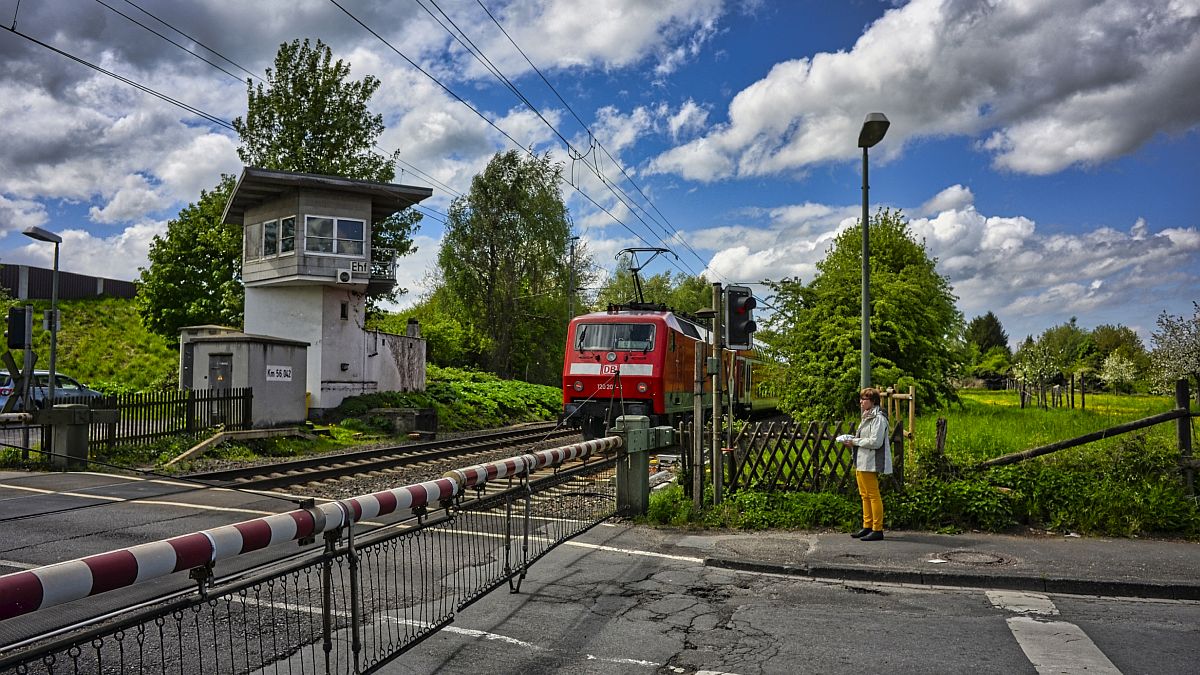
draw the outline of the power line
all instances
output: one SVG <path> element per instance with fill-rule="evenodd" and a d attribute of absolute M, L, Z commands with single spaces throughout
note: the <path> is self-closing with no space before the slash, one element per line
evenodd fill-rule
<path fill-rule="evenodd" d="M 402 52 L 386 39 L 351 12 L 336 0 L 328 0 L 352 20 L 407 62 L 411 66 L 431 80 L 455 100 L 462 104 L 481 119 L 511 142 L 516 147 L 524 149 L 527 154 L 534 155 L 531 151 L 525 148 L 510 134 L 484 115 L 480 111 L 438 79 Z M 608 210 L 604 209 L 615 221 L 648 246 L 652 245 L 625 223 L 611 214 Z M 574 188 L 589 199 L 592 203 L 596 204 L 594 199 L 582 192 L 579 187 L 572 184 Z"/>
<path fill-rule="evenodd" d="M 574 160 L 581 160 L 613 194 L 653 235 L 655 230 L 639 213 L 639 207 L 634 199 L 627 199 L 628 195 L 610 182 L 597 165 L 589 163 L 586 158 L 592 152 L 582 153 L 575 149 L 571 142 L 563 135 L 519 89 L 483 52 L 444 10 L 433 0 L 426 0 L 444 17 L 445 22 L 431 11 L 421 0 L 414 1 L 423 9 L 490 73 L 508 89 L 546 125 L 560 140 L 566 148 L 570 157 Z M 604 212 L 636 236 L 644 243 L 649 244 L 644 238 L 634 232 L 622 221 L 616 218 L 614 214 L 606 208 L 601 208 Z M 572 179 L 564 179 L 563 182 L 571 186 L 591 202 L 598 205 L 596 200 L 587 195 Z M 669 245 L 669 241 L 655 234 L 665 244 Z M 686 271 L 694 276 L 695 272 L 689 266 Z M 448 87 L 439 81 L 438 85 L 449 91 Z M 429 78 L 437 80 L 433 76 L 422 70 Z M 677 238 L 668 231 L 668 238 Z M 505 133 L 508 138 L 518 145 L 512 137 Z M 366 26 L 355 17 L 351 16 L 362 25 Z M 411 65 L 412 60 L 406 58 Z M 493 124 L 494 128 L 500 129 Z"/>
<path fill-rule="evenodd" d="M 234 78 L 240 81 L 240 77 L 232 73 L 221 66 L 188 49 L 173 40 L 106 3 L 104 0 L 94 0 L 99 4 L 168 42 L 174 45 L 187 53 Z M 135 5 L 136 8 L 141 9 Z M 153 18 L 158 19 L 150 15 Z"/>
<path fill-rule="evenodd" d="M 598 141 L 591 130 L 543 73 L 532 61 L 525 52 L 494 15 L 481 0 L 476 0 L 482 9 L 528 64 L 587 133 L 591 141 L 604 152 L 609 159 L 619 170 L 624 177 L 664 221 L 669 227 L 670 221 L 629 175 L 620 162 L 616 160 L 603 144 Z M 674 237 L 698 259 L 703 264 L 707 263 L 684 239 L 676 234 L 668 234 Z M 665 231 L 668 229 L 660 225 Z"/>

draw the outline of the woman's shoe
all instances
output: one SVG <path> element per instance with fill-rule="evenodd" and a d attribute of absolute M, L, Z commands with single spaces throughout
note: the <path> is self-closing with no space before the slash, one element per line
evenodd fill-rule
<path fill-rule="evenodd" d="M 879 541 L 884 539 L 884 535 L 883 531 L 871 530 L 865 535 L 861 539 L 861 541 Z"/>
<path fill-rule="evenodd" d="M 854 538 L 862 538 L 870 534 L 873 531 L 869 528 L 864 528 L 859 531 L 849 535 Z"/>

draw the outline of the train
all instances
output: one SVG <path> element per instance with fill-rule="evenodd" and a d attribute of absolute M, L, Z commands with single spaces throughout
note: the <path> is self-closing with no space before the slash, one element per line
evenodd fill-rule
<path fill-rule="evenodd" d="M 643 415 L 649 417 L 651 426 L 674 425 L 693 417 L 697 349 L 704 355 L 710 354 L 708 327 L 658 304 L 632 303 L 572 318 L 568 327 L 563 372 L 563 425 L 579 428 L 586 440 L 603 437 L 619 415 Z M 721 402 L 723 411 L 730 406 L 735 415 L 744 418 L 774 410 L 777 402 L 764 373 L 767 364 L 751 350 L 722 350 L 728 394 Z M 702 378 L 705 409 L 710 410 L 712 399 L 712 376 Z M 707 371 L 707 359 L 701 359 L 701 368 Z"/>

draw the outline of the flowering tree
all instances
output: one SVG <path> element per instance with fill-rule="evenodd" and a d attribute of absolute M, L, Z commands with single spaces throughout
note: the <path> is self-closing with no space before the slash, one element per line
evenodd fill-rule
<path fill-rule="evenodd" d="M 1200 398 L 1200 303 L 1193 302 L 1194 311 L 1192 317 L 1168 315 L 1165 311 L 1157 318 L 1157 329 L 1151 334 L 1155 347 L 1151 355 L 1155 372 L 1161 383 L 1169 385 L 1172 381 L 1183 378 L 1192 378 L 1196 394 Z"/>
<path fill-rule="evenodd" d="M 1101 370 L 1100 377 L 1117 392 L 1127 391 L 1131 382 L 1137 377 L 1136 366 L 1132 360 L 1126 357 L 1119 352 L 1113 352 L 1104 361 Z"/>

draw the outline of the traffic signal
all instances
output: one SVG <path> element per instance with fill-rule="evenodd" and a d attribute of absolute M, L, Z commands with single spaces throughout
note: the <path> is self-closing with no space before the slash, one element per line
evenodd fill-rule
<path fill-rule="evenodd" d="M 726 347 L 730 349 L 743 350 L 752 348 L 752 334 L 757 328 L 753 318 L 752 311 L 756 306 L 756 301 L 749 288 L 741 286 L 729 286 L 726 290 L 726 308 L 725 337 Z"/>
<path fill-rule="evenodd" d="M 25 307 L 11 307 L 8 313 L 6 331 L 7 343 L 8 349 L 23 349 L 29 346 L 26 341 L 26 317 L 29 309 Z"/>

